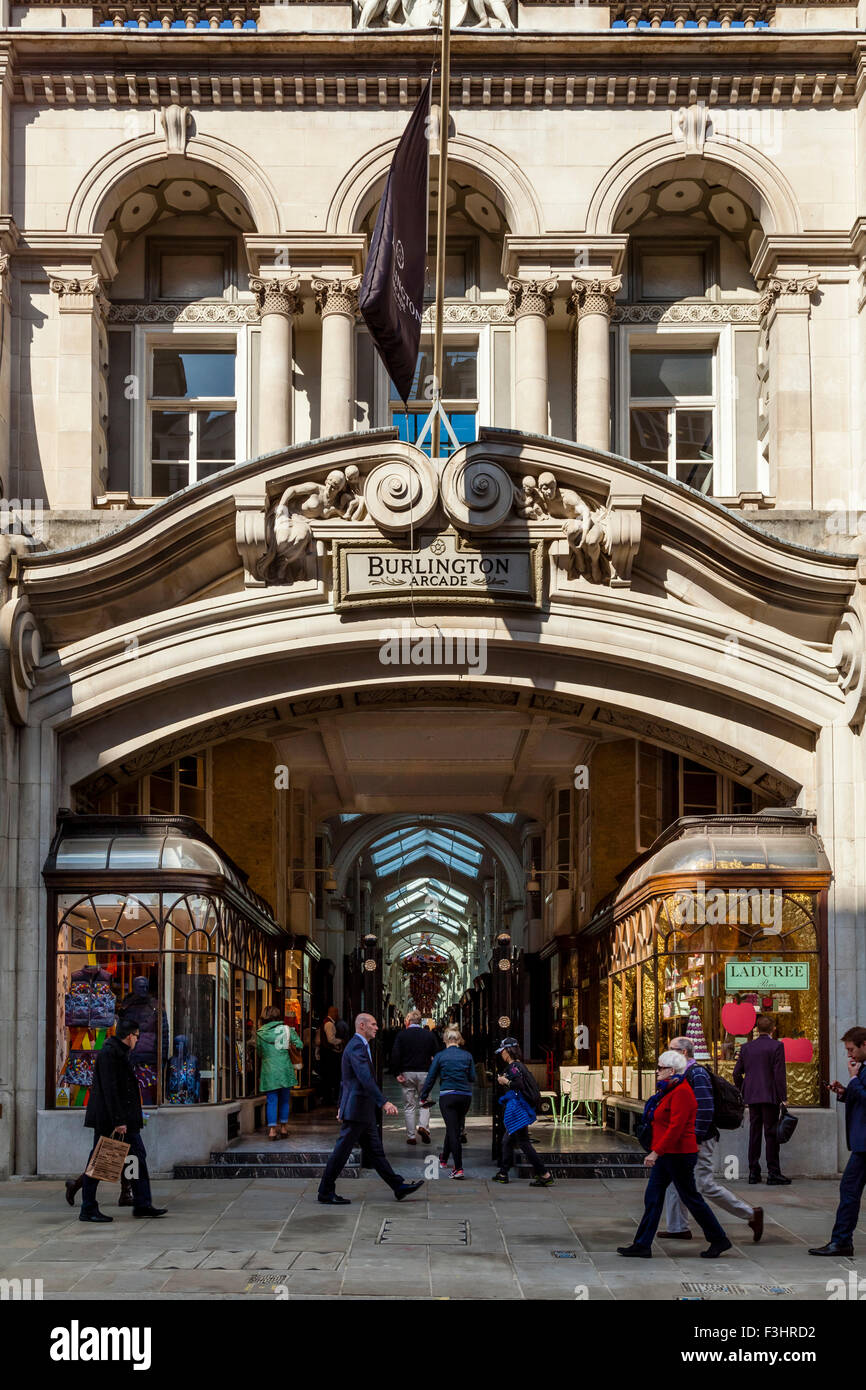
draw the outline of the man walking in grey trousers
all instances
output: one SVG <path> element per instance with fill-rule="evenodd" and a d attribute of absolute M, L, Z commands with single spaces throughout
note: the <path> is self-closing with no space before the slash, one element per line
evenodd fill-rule
<path fill-rule="evenodd" d="M 751 1206 L 717 1181 L 713 1169 L 715 1152 L 719 1138 L 719 1132 L 713 1124 L 712 1084 L 707 1070 L 695 1062 L 693 1044 L 688 1037 L 678 1037 L 671 1041 L 670 1048 L 683 1053 L 687 1060 L 686 1076 L 695 1091 L 698 1106 L 695 1127 L 699 1147 L 695 1173 L 695 1184 L 700 1195 L 733 1215 L 745 1220 L 752 1230 L 754 1242 L 759 1242 L 763 1233 L 763 1208 Z M 687 1222 L 687 1212 L 672 1184 L 665 1199 L 665 1230 L 659 1232 L 659 1238 L 687 1240 L 692 1238 Z"/>

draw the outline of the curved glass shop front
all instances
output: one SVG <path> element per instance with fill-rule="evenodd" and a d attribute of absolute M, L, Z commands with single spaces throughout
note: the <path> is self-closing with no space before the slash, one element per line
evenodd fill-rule
<path fill-rule="evenodd" d="M 756 1015 L 768 1014 L 785 1049 L 789 1102 L 800 1107 L 826 1104 L 819 1083 L 821 1059 L 827 1056 L 826 1009 L 826 895 L 831 869 L 811 817 L 775 812 L 741 817 L 681 818 L 623 876 L 620 889 L 588 925 L 588 935 L 605 935 L 608 942 L 607 1003 L 602 1062 L 608 1091 L 643 1100 L 654 1090 L 656 1059 L 676 1035 L 692 1037 L 696 1057 L 730 1080 L 742 1045 L 752 1036 Z"/>
<path fill-rule="evenodd" d="M 145 1106 L 209 1104 L 251 1096 L 259 1092 L 255 1032 L 262 1011 L 282 990 L 287 938 L 265 901 L 250 889 L 243 874 L 193 820 L 185 817 L 115 817 L 62 815 L 43 871 L 49 894 L 48 1107 L 83 1108 L 87 1103 L 95 1056 L 122 1015 L 133 1018 L 141 1030 L 133 1058 Z"/>

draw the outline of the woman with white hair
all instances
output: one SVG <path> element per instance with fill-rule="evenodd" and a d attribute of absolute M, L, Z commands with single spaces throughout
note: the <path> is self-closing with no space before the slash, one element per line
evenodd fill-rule
<path fill-rule="evenodd" d="M 697 1100 L 686 1073 L 686 1057 L 680 1052 L 671 1050 L 660 1054 L 657 1069 L 657 1089 L 646 1105 L 643 1117 L 644 1140 L 650 1134 L 649 1149 L 644 1162 L 649 1171 L 644 1214 L 632 1244 L 618 1249 L 620 1256 L 650 1258 L 652 1242 L 659 1224 L 668 1187 L 673 1183 L 682 1202 L 695 1218 L 710 1245 L 700 1254 L 705 1258 L 717 1258 L 732 1244 L 710 1208 L 697 1191 L 695 1177 L 698 1148 L 695 1132 Z"/>

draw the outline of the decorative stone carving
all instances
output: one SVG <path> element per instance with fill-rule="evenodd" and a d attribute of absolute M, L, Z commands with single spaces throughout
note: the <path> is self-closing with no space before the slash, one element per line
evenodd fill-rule
<path fill-rule="evenodd" d="M 750 761 L 697 735 L 689 733 L 652 718 L 613 708 L 598 707 L 592 715 L 592 722 L 599 724 L 624 729 L 639 735 L 648 741 L 679 749 L 689 754 L 701 762 L 716 767 L 737 778 L 744 779 L 753 766 Z"/>
<path fill-rule="evenodd" d="M 307 560 L 313 541 L 311 521 L 337 518 L 349 521 L 362 521 L 366 514 L 366 500 L 361 488 L 359 469 L 350 464 L 345 470 L 331 470 L 322 482 L 310 481 L 292 485 L 284 491 L 276 507 L 265 523 L 266 550 L 251 564 L 251 574 L 265 582 L 290 583 L 302 577 L 311 577 Z M 241 520 L 243 514 L 239 509 L 237 527 L 239 549 L 245 546 L 254 551 L 259 543 L 259 529 L 249 516 Z"/>
<path fill-rule="evenodd" d="M 454 323 L 468 323 L 472 324 L 485 323 L 507 324 L 510 319 L 510 310 L 507 304 L 445 304 L 443 312 L 443 322 Z M 423 310 L 422 319 L 423 324 L 434 324 L 436 319 L 435 306 L 431 304 Z"/>
<path fill-rule="evenodd" d="M 59 300 L 59 312 L 64 313 L 97 313 L 108 315 L 109 303 L 98 275 L 85 277 L 73 277 L 51 276 L 49 282 L 50 291 L 57 295 Z"/>
<path fill-rule="evenodd" d="M 333 313 L 340 313 L 348 315 L 354 319 L 358 312 L 358 296 L 362 277 L 353 277 L 349 279 L 335 279 L 331 280 L 313 279 L 311 284 L 315 297 L 315 312 L 323 317 Z"/>
<path fill-rule="evenodd" d="M 153 304 L 123 303 L 111 302 L 107 319 L 111 324 L 162 323 L 181 323 L 232 324 L 255 323 L 261 321 L 258 306 L 251 304 L 214 303 L 210 304 L 175 304 L 167 303 Z"/>
<path fill-rule="evenodd" d="M 524 476 L 521 488 L 515 488 L 515 512 L 529 520 L 561 519 L 564 524 L 562 529 L 565 545 L 554 558 L 567 573 L 569 578 L 583 577 L 592 583 L 608 583 L 612 573 L 610 546 L 607 527 L 610 511 L 606 508 L 591 508 L 573 489 L 560 489 L 554 474 L 547 472 L 536 478 Z"/>
<path fill-rule="evenodd" d="M 442 28 L 442 0 L 360 0 L 359 30 L 373 27 L 421 29 Z M 515 27 L 507 4 L 502 0 L 453 0 L 451 10 L 451 29 L 466 27 L 512 29 Z"/>
<path fill-rule="evenodd" d="M 302 314 L 302 301 L 300 297 L 300 278 L 296 276 L 292 277 L 250 276 L 249 283 L 256 296 L 259 311 L 262 316 L 269 314 L 280 314 L 287 317 Z"/>
<path fill-rule="evenodd" d="M 543 280 L 523 280 L 509 277 L 507 284 L 509 295 L 508 314 L 516 319 L 532 314 L 546 317 L 552 314 L 553 310 L 552 298 L 558 287 L 558 281 L 554 278 Z"/>
<path fill-rule="evenodd" d="M 364 497 L 370 517 L 382 530 L 390 532 L 405 532 L 421 526 L 430 518 L 438 502 L 438 479 L 432 463 L 422 454 L 410 461 L 394 458 L 374 467 L 365 480 Z"/>
<path fill-rule="evenodd" d="M 176 103 L 172 103 L 161 110 L 161 123 L 164 130 L 167 154 L 185 154 L 186 150 L 189 128 L 192 122 L 192 114 L 189 108 Z"/>
<path fill-rule="evenodd" d="M 674 138 L 683 142 L 683 157 L 694 154 L 702 155 L 710 124 L 710 115 L 705 102 L 699 100 L 688 107 L 682 107 L 672 114 L 672 133 Z"/>
<path fill-rule="evenodd" d="M 610 318 L 614 308 L 614 297 L 621 287 L 622 283 L 621 277 L 617 276 L 606 279 L 586 279 L 578 277 L 572 280 L 572 293 L 567 304 L 567 312 L 576 314 L 578 321 L 587 315 L 598 314 Z"/>
<path fill-rule="evenodd" d="M 782 296 L 810 296 L 818 291 L 820 281 L 818 276 L 792 278 L 768 277 L 760 302 L 760 311 L 763 318 Z"/>
<path fill-rule="evenodd" d="M 37 625 L 26 598 L 17 597 L 8 600 L 0 609 L 0 679 L 9 716 L 15 724 L 23 725 L 27 723 L 29 696 L 34 686 L 36 674 L 42 655 L 42 641 Z M 26 537 L 0 537 L 4 543 L 0 553 L 0 565 L 7 566 L 12 554 L 23 554 L 27 548 Z"/>
<path fill-rule="evenodd" d="M 646 323 L 733 324 L 759 324 L 761 317 L 761 302 L 756 300 L 748 303 L 736 304 L 697 303 L 693 304 L 614 304 L 611 316 L 612 322 L 635 324 Z"/>
<path fill-rule="evenodd" d="M 443 505 L 450 519 L 459 527 L 473 531 L 488 531 L 500 525 L 511 512 L 514 501 L 514 487 L 509 474 L 499 464 L 485 459 L 468 460 L 464 458 L 450 459 L 443 472 L 441 483 Z"/>
<path fill-rule="evenodd" d="M 94 24 L 110 23 L 116 28 L 122 28 L 128 20 L 134 20 L 140 29 L 147 29 L 151 20 L 158 20 L 164 30 L 170 29 L 175 22 L 182 22 L 188 30 L 194 30 L 202 20 L 213 30 L 219 29 L 223 21 L 229 20 L 235 30 L 242 29 L 246 23 L 258 21 L 260 6 L 247 0 L 235 4 L 230 0 L 214 3 L 209 0 L 108 0 L 94 6 Z"/>

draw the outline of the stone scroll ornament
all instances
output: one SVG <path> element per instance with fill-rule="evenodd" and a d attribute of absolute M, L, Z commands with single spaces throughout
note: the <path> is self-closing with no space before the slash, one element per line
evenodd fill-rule
<path fill-rule="evenodd" d="M 515 489 L 509 474 L 499 465 L 489 460 L 458 458 L 450 459 L 444 470 L 441 483 L 442 500 L 446 512 L 456 526 L 476 532 L 492 530 L 506 520 L 514 505 Z"/>
<path fill-rule="evenodd" d="M 565 568 L 569 578 L 583 577 L 590 582 L 598 584 L 609 583 L 612 576 L 612 545 L 610 508 L 591 508 L 573 489 L 560 489 L 554 474 L 545 471 L 536 478 L 529 476 L 523 478 L 521 487 L 515 489 L 514 510 L 528 520 L 562 520 L 567 549 L 557 560 Z"/>

